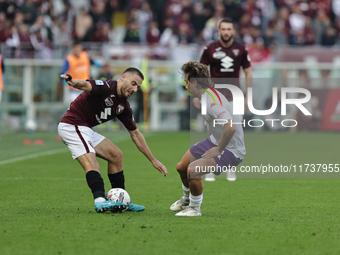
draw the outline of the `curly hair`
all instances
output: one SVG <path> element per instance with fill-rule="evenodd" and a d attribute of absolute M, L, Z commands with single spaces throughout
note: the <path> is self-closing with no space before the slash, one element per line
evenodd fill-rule
<path fill-rule="evenodd" d="M 210 84 L 210 73 L 207 65 L 205 65 L 196 61 L 190 61 L 181 66 L 181 70 L 184 74 L 184 75 L 188 74 L 188 80 L 192 81 L 192 79 L 195 80 L 200 79 L 201 82 L 205 83 Z"/>

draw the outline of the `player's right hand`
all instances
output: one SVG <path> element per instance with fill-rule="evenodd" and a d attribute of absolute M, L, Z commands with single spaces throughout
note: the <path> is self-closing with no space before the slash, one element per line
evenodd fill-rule
<path fill-rule="evenodd" d="M 152 163 L 155 168 L 159 170 L 159 172 L 163 173 L 165 177 L 166 175 L 167 177 L 168 172 L 166 168 L 162 163 L 157 160 L 154 160 Z"/>
<path fill-rule="evenodd" d="M 74 86 L 74 84 L 72 80 L 72 76 L 68 74 L 62 74 L 61 73 L 60 78 L 65 79 L 66 83 L 70 86 Z"/>

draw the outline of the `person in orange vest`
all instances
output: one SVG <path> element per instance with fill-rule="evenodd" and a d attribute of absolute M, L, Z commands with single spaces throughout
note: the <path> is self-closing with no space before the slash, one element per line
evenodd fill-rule
<path fill-rule="evenodd" d="M 80 42 L 75 42 L 72 47 L 72 53 L 67 56 L 64 62 L 63 66 L 61 70 L 61 74 L 68 73 L 74 79 L 80 79 L 85 80 L 90 79 L 90 70 L 91 64 L 102 68 L 101 64 L 91 59 L 86 51 L 83 50 L 83 47 Z M 82 91 L 74 88 L 70 87 L 70 102 L 74 101 L 77 97 Z M 66 85 L 65 81 L 63 85 Z"/>
<path fill-rule="evenodd" d="M 3 76 L 4 78 L 5 68 L 3 58 L 1 54 L 0 55 L 0 102 L 1 104 L 2 96 L 2 92 L 4 88 L 4 81 Z"/>

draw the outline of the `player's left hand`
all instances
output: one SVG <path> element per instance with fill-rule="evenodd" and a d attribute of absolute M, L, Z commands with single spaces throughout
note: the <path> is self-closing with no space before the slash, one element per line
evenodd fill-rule
<path fill-rule="evenodd" d="M 160 172 L 164 174 L 164 176 L 167 176 L 168 172 L 166 168 L 162 163 L 157 160 L 153 160 L 155 161 L 152 161 L 153 166 L 160 171 Z"/>
<path fill-rule="evenodd" d="M 221 152 L 219 151 L 217 147 L 214 147 L 210 149 L 204 153 L 201 157 L 205 159 L 213 158 L 221 154 Z"/>

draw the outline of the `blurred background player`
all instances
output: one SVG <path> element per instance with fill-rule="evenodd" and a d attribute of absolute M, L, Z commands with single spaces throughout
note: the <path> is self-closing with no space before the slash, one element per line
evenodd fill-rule
<path fill-rule="evenodd" d="M 233 36 L 235 33 L 234 26 L 232 20 L 228 18 L 224 18 L 219 22 L 218 29 L 218 34 L 220 35 L 220 39 L 212 42 L 205 47 L 200 60 L 201 63 L 209 66 L 211 78 L 228 78 L 228 83 L 240 87 L 239 79 L 240 75 L 240 70 L 242 66 L 246 80 L 246 86 L 247 88 L 252 86 L 252 74 L 250 58 L 244 45 L 234 40 Z M 233 101 L 232 95 L 229 90 L 226 89 L 221 91 L 230 102 Z M 227 180 L 232 181 L 236 181 L 236 174 L 232 172 L 227 172 Z M 215 181 L 215 176 L 212 174 L 207 174 L 205 178 L 206 181 Z M 247 102 L 247 93 L 245 93 L 245 102 Z"/>
<path fill-rule="evenodd" d="M 69 75 L 65 74 L 59 75 L 66 81 L 68 85 L 87 92 L 80 95 L 73 101 L 68 110 L 58 125 L 58 134 L 71 151 L 73 159 L 77 159 L 85 171 L 87 183 L 93 194 L 96 212 L 113 211 L 121 211 L 125 208 L 110 201 L 106 201 L 105 194 L 104 183 L 100 173 L 100 167 L 96 157 L 102 158 L 108 162 L 108 175 L 112 188 L 120 188 L 125 189 L 125 181 L 123 171 L 123 154 L 119 148 L 106 138 L 93 130 L 93 127 L 117 117 L 124 124 L 137 148 L 148 158 L 154 167 L 166 176 L 168 172 L 164 165 L 155 158 L 149 148 L 143 136 L 138 129 L 133 118 L 133 113 L 128 100 L 137 90 L 141 85 L 144 78 L 143 74 L 137 69 L 133 67 L 126 69 L 118 81 L 112 80 L 92 80 L 70 79 Z M 141 211 L 145 209 L 144 206 L 133 204 L 132 200 L 127 211 Z"/>
<path fill-rule="evenodd" d="M 244 142 L 243 128 L 241 124 L 233 124 L 231 122 L 240 123 L 242 117 L 233 115 L 231 103 L 221 93 L 217 91 L 220 99 L 216 104 L 210 94 L 217 97 L 211 89 L 206 84 L 210 84 L 208 67 L 196 61 L 190 61 L 183 65 L 181 69 L 185 75 L 186 87 L 193 98 L 198 98 L 203 103 L 202 97 L 205 96 L 206 105 L 201 105 L 206 108 L 207 113 L 204 117 L 210 135 L 204 140 L 193 145 L 184 155 L 176 167 L 182 181 L 183 197 L 170 206 L 170 210 L 175 211 L 180 211 L 175 216 L 201 216 L 200 208 L 203 198 L 203 181 L 201 177 L 209 171 L 217 175 L 221 173 L 222 169 L 233 168 L 242 162 L 243 158 L 246 153 Z M 214 120 L 217 119 L 229 120 L 227 123 L 214 125 Z"/>
<path fill-rule="evenodd" d="M 4 81 L 5 67 L 2 55 L 0 53 L 0 104 L 1 102 L 2 96 L 2 92 L 4 88 Z"/>
<path fill-rule="evenodd" d="M 102 80 L 113 79 L 114 75 L 114 73 L 112 71 L 111 64 L 109 62 L 105 62 L 100 73 L 97 75 L 97 79 L 100 80 Z"/>
<path fill-rule="evenodd" d="M 64 62 L 63 66 L 61 70 L 61 74 L 67 73 L 70 74 L 73 79 L 80 79 L 85 80 L 90 79 L 90 70 L 91 64 L 102 68 L 101 64 L 91 59 L 86 51 L 83 50 L 83 46 L 80 42 L 76 41 L 72 47 L 72 53 L 67 56 Z M 74 101 L 82 91 L 72 87 L 70 87 L 70 102 Z"/>

